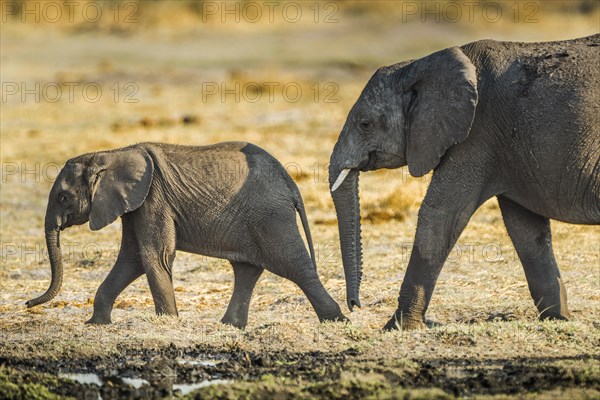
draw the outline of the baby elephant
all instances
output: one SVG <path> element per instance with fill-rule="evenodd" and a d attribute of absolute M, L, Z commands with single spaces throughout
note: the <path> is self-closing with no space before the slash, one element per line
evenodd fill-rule
<path fill-rule="evenodd" d="M 247 324 L 249 304 L 255 284 L 265 268 L 296 283 L 307 296 L 321 321 L 346 319 L 339 306 L 325 290 L 317 274 L 312 240 L 301 195 L 296 185 L 279 162 L 264 150 L 251 143 L 228 142 L 199 147 L 152 143 L 143 143 L 115 150 L 86 154 L 69 160 L 58 176 L 50 192 L 45 221 L 45 232 L 52 273 L 51 285 L 44 295 L 27 302 L 28 308 L 46 302 L 57 296 L 61 286 L 63 271 L 59 241 L 59 231 L 89 221 L 91 230 L 99 230 L 122 216 L 122 243 L 116 263 L 98 290 L 94 302 L 94 313 L 88 323 L 108 324 L 115 299 L 130 283 L 143 274 L 147 276 L 157 314 L 177 315 L 172 279 L 172 268 L 176 250 L 180 250 L 229 260 L 233 267 L 235 279 L 233 294 L 222 322 L 242 328 Z M 296 210 L 300 216 L 310 251 L 309 255 L 296 224 Z"/>

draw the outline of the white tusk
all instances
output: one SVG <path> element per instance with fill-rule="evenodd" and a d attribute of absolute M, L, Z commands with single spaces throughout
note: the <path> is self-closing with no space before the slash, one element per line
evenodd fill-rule
<path fill-rule="evenodd" d="M 337 189 L 339 188 L 339 187 L 344 181 L 347 176 L 351 170 L 352 169 L 343 169 L 337 178 L 331 189 L 331 192 L 333 192 Z"/>

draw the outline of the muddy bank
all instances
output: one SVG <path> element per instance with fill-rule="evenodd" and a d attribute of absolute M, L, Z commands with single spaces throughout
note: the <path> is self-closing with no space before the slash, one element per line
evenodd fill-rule
<path fill-rule="evenodd" d="M 593 396 L 600 393 L 600 359 L 593 357 L 552 358 L 459 360 L 453 359 L 415 360 L 374 358 L 353 350 L 340 353 L 293 353 L 284 351 L 259 353 L 239 351 L 219 352 L 203 347 L 185 348 L 170 346 L 161 349 L 122 348 L 119 355 L 111 357 L 72 358 L 67 355 L 59 359 L 22 359 L 0 358 L 0 397 L 13 398 L 28 398 L 35 394 L 41 398 L 50 398 L 54 395 L 90 399 L 136 398 L 141 399 L 176 397 L 205 398 L 235 398 L 243 394 L 253 398 L 307 398 L 322 397 L 333 398 L 392 397 L 421 396 L 443 398 L 497 394 L 514 395 L 536 392 L 576 389 L 580 394 Z"/>

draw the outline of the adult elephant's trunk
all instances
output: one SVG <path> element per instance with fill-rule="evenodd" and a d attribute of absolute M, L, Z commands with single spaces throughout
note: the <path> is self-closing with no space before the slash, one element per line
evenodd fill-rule
<path fill-rule="evenodd" d="M 347 303 L 351 312 L 355 304 L 360 308 L 359 291 L 362 275 L 362 251 L 361 236 L 360 213 L 358 182 L 359 170 L 349 170 L 335 171 L 333 168 L 330 172 L 330 179 L 338 178 L 332 185 L 332 195 L 337 215 L 342 256 L 346 281 L 347 297 Z M 344 180 L 345 173 L 347 175 Z"/>
<path fill-rule="evenodd" d="M 44 294 L 34 299 L 27 301 L 26 306 L 30 308 L 40 304 L 45 303 L 53 299 L 59 292 L 62 284 L 63 276 L 63 269 L 60 245 L 60 228 L 54 223 L 48 221 L 48 216 L 47 219 L 45 229 L 46 242 L 51 266 L 51 272 L 52 274 L 50 287 L 48 289 Z"/>

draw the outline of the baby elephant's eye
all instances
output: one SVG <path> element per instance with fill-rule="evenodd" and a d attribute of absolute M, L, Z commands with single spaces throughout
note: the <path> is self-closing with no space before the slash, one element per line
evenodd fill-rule
<path fill-rule="evenodd" d="M 59 202 L 64 204 L 65 203 L 67 202 L 67 196 L 64 194 L 60 194 L 58 198 Z"/>

